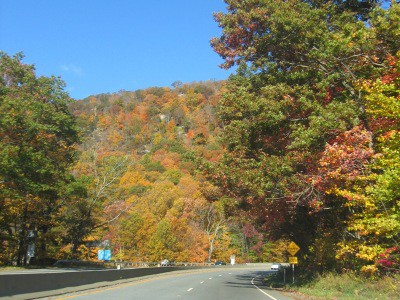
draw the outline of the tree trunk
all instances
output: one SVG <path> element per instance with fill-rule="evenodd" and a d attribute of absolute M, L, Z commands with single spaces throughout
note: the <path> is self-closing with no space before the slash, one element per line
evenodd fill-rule
<path fill-rule="evenodd" d="M 27 229 L 26 231 L 28 212 L 28 204 L 27 199 L 25 199 L 25 203 L 24 212 L 22 216 L 19 233 L 19 241 L 17 253 L 17 266 L 22 266 L 26 264 L 26 250 L 27 252 L 26 245 L 26 241 Z"/>

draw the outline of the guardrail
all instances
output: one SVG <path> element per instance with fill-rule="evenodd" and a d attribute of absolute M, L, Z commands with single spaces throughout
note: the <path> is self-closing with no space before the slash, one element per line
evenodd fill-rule
<path fill-rule="evenodd" d="M 117 268 L 133 268 L 152 267 L 160 267 L 162 266 L 160 262 L 136 262 L 116 261 L 108 261 L 110 262 L 105 262 L 106 267 Z M 178 267 L 205 267 L 216 265 L 213 263 L 204 263 L 182 262 L 168 262 L 167 266 Z"/>
<path fill-rule="evenodd" d="M 70 260 L 59 260 L 52 266 L 58 268 L 75 268 L 98 269 L 103 269 L 107 268 L 111 269 L 113 268 L 117 269 L 128 268 L 139 268 L 158 267 L 162 266 L 160 262 L 147 262 L 139 261 L 133 262 L 113 260 L 109 261 L 92 261 Z M 215 263 L 204 263 L 182 262 L 176 262 L 168 262 L 167 266 L 197 266 L 195 267 L 204 266 L 211 266 Z"/>
<path fill-rule="evenodd" d="M 83 270 L 60 272 L 13 274 L 0 274 L 0 297 L 16 296 L 20 299 L 26 299 L 22 294 L 41 293 L 39 297 L 43 297 L 71 292 L 71 288 L 86 285 L 103 283 L 107 285 L 114 281 L 164 273 L 173 271 L 182 270 L 193 269 L 198 267 L 153 267 L 151 268 L 117 269 Z M 35 297 L 26 297 L 30 299 Z"/>

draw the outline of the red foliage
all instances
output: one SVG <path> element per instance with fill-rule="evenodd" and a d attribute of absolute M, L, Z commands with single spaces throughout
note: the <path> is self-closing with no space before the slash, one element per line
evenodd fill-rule
<path fill-rule="evenodd" d="M 339 190 L 350 190 L 356 181 L 362 180 L 368 176 L 368 165 L 372 162 L 375 153 L 372 147 L 372 133 L 358 126 L 337 136 L 331 143 L 326 145 L 325 149 L 319 162 L 319 167 L 316 173 L 308 177 L 308 181 L 312 184 L 315 197 L 310 197 L 309 205 L 312 210 L 317 211 L 322 208 L 322 201 L 327 201 L 323 195 L 335 193 Z"/>
<path fill-rule="evenodd" d="M 358 176 L 363 175 L 365 170 L 365 166 L 370 162 L 373 156 L 374 152 L 372 148 L 372 133 L 361 128 L 358 126 L 338 136 L 333 142 L 333 144 L 327 144 L 323 156 L 320 160 L 320 167 L 319 172 L 322 177 L 329 178 L 332 180 L 350 180 L 354 179 Z"/>
<path fill-rule="evenodd" d="M 255 236 L 259 234 L 258 232 L 252 224 L 246 223 L 242 228 L 242 232 L 246 238 L 250 238 Z"/>
<path fill-rule="evenodd" d="M 395 269 L 400 272 L 400 249 L 398 246 L 394 246 L 385 250 L 385 252 L 379 255 L 379 259 L 375 262 L 378 267 L 382 267 L 386 269 Z"/>

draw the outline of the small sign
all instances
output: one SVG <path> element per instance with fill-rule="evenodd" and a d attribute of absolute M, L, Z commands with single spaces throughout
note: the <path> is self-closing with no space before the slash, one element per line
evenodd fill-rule
<path fill-rule="evenodd" d="M 296 244 L 293 242 L 292 242 L 288 245 L 287 250 L 293 257 L 300 249 L 300 247 Z"/>
<path fill-rule="evenodd" d="M 298 258 L 294 256 L 290 257 L 289 258 L 289 263 L 292 264 L 298 264 Z"/>
<path fill-rule="evenodd" d="M 98 260 L 100 260 L 109 261 L 111 258 L 111 250 L 98 250 Z"/>
<path fill-rule="evenodd" d="M 235 255 L 231 255 L 230 257 L 231 261 L 231 265 L 234 265 L 235 263 Z"/>

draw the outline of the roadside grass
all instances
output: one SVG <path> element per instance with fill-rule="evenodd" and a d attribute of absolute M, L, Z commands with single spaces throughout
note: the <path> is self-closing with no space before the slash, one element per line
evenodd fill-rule
<path fill-rule="evenodd" d="M 377 299 L 381 300 L 386 299 L 391 300 L 400 299 L 400 274 L 385 277 L 377 279 L 373 279 L 355 275 L 356 274 L 341 274 L 329 273 L 322 276 L 319 276 L 312 279 L 298 278 L 296 284 L 283 284 L 283 278 L 282 274 L 268 277 L 265 279 L 267 286 L 275 288 L 280 288 L 284 291 L 291 292 L 295 294 L 300 294 L 299 298 L 303 298 L 300 295 L 304 295 L 306 299 L 341 299 L 345 300 L 366 299 Z"/>
<path fill-rule="evenodd" d="M 42 269 L 47 267 L 45 266 L 39 266 L 33 265 L 29 265 L 27 266 L 0 266 L 0 272 L 3 271 L 15 271 L 31 269 Z"/>
<path fill-rule="evenodd" d="M 22 270 L 27 269 L 23 267 L 9 266 L 0 266 L 0 272 L 3 271 L 18 270 Z"/>

